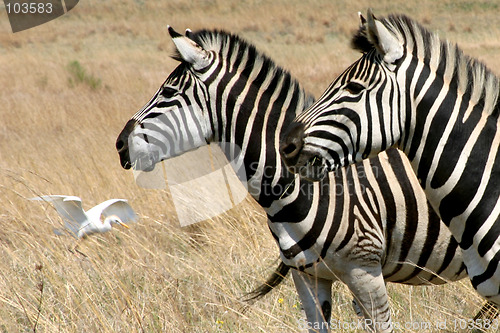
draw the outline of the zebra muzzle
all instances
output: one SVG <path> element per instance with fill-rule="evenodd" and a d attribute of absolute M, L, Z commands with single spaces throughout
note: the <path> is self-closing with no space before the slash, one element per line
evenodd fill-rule
<path fill-rule="evenodd" d="M 130 159 L 129 146 L 129 136 L 136 126 L 136 122 L 133 120 L 129 120 L 119 135 L 116 142 L 115 146 L 120 157 L 120 162 L 121 166 L 125 169 L 129 169 L 133 166 Z"/>

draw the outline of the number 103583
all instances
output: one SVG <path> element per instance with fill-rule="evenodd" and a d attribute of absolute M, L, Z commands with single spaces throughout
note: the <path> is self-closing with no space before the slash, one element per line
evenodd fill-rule
<path fill-rule="evenodd" d="M 469 319 L 453 319 L 452 322 L 452 326 L 453 324 L 455 329 L 477 329 L 481 330 L 494 329 L 498 329 L 500 324 L 498 319 L 475 319 L 477 320 Z"/>
<path fill-rule="evenodd" d="M 50 2 L 10 2 L 5 5 L 8 14 L 51 14 L 53 10 L 53 4 Z"/>

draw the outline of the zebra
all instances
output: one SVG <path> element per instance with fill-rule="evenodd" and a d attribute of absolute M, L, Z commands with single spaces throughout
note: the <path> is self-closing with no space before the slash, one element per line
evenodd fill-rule
<path fill-rule="evenodd" d="M 267 213 L 269 228 L 279 247 L 282 262 L 268 284 L 257 291 L 257 295 L 264 294 L 280 282 L 291 268 L 292 276 L 309 324 L 312 331 L 326 332 L 331 312 L 331 288 L 333 281 L 339 280 L 347 284 L 354 296 L 357 312 L 387 326 L 379 332 L 392 331 L 385 281 L 412 285 L 439 284 L 464 278 L 466 274 L 458 245 L 428 204 L 407 161 L 399 151 L 392 150 L 372 159 L 333 173 L 319 183 L 303 180 L 289 172 L 281 162 L 278 140 L 283 139 L 285 129 L 299 113 L 312 104 L 313 100 L 291 75 L 240 37 L 226 32 L 203 30 L 195 32 L 187 30 L 184 36 L 169 26 L 168 30 L 175 46 L 174 58 L 180 62 L 147 104 L 128 121 L 117 138 L 116 147 L 124 169 L 152 170 L 156 163 L 212 142 L 219 142 L 229 159 L 244 168 L 250 194 Z M 234 156 L 234 144 L 241 148 L 240 155 Z"/>
<path fill-rule="evenodd" d="M 316 180 L 326 177 L 328 171 L 370 157 L 390 147 L 400 148 L 407 156 L 429 201 L 460 245 L 472 285 L 480 295 L 496 305 L 500 305 L 500 180 L 499 79 L 482 63 L 465 55 L 455 44 L 442 40 L 405 15 L 393 15 L 377 20 L 369 10 L 366 19 L 360 15 L 361 25 L 352 40 L 353 47 L 361 51 L 363 55 L 335 79 L 314 105 L 297 117 L 290 127 L 290 132 L 281 143 L 282 156 L 291 169 L 309 179 Z"/>

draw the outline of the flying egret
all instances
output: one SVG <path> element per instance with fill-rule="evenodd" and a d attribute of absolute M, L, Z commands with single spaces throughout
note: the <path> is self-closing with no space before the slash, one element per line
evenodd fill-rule
<path fill-rule="evenodd" d="M 137 219 L 137 215 L 125 199 L 110 199 L 99 204 L 85 212 L 82 207 L 82 202 L 80 198 L 75 196 L 55 195 L 48 195 L 30 199 L 32 200 L 45 201 L 53 204 L 65 223 L 66 228 L 77 238 L 82 238 L 95 233 L 103 233 L 111 230 L 111 223 L 119 224 L 127 228 L 130 228 L 124 223 L 132 222 Z M 103 219 L 101 222 L 101 216 Z"/>

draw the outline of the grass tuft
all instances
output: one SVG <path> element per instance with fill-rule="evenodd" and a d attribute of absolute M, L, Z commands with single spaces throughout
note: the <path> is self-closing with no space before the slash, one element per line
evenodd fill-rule
<path fill-rule="evenodd" d="M 101 87 L 101 79 L 96 77 L 92 74 L 88 74 L 86 70 L 83 67 L 78 61 L 75 60 L 70 62 L 67 66 L 67 70 L 70 75 L 68 79 L 68 84 L 69 82 L 70 87 L 75 87 L 76 85 L 83 84 L 87 85 L 90 89 L 95 90 Z"/>

